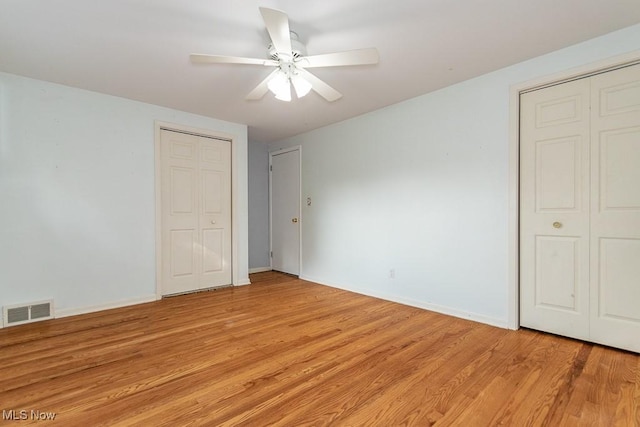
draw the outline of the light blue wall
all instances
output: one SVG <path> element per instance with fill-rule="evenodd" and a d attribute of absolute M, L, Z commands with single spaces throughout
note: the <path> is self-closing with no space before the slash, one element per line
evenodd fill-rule
<path fill-rule="evenodd" d="M 269 232 L 269 174 L 268 170 L 269 162 L 269 156 L 268 145 L 264 143 L 249 141 L 248 150 L 248 160 L 249 164 L 248 171 L 249 215 L 249 269 L 266 269 L 270 268 L 270 260 L 269 253 L 270 249 Z"/>
<path fill-rule="evenodd" d="M 59 313 L 90 311 L 94 308 L 123 304 L 155 298 L 155 254 L 154 120 L 228 133 L 235 136 L 235 160 L 238 245 L 237 252 L 239 267 L 235 281 L 248 282 L 247 179 L 247 126 L 222 121 L 128 100 L 11 75 L 0 73 L 0 306 L 53 298 Z"/>
<path fill-rule="evenodd" d="M 302 199 L 313 198 L 312 207 L 302 206 L 302 277 L 322 283 L 502 326 L 508 325 L 509 253 L 509 95 L 512 85 L 635 50 L 640 49 L 640 25 L 631 27 L 346 121 L 269 145 L 271 150 L 302 144 Z"/>

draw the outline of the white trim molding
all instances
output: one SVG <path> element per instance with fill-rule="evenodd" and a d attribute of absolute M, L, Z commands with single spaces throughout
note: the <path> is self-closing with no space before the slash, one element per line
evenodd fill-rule
<path fill-rule="evenodd" d="M 475 313 L 454 308 L 406 298 L 402 298 L 397 296 L 378 292 L 372 292 L 371 290 L 357 287 L 344 286 L 326 283 L 310 277 L 304 277 L 300 276 L 300 279 L 330 287 L 340 289 L 351 292 L 400 304 L 414 307 L 430 311 L 463 319 L 503 328 L 509 327 L 504 320 L 490 317 Z"/>
<path fill-rule="evenodd" d="M 55 318 L 60 318 L 91 313 L 106 310 L 120 308 L 135 305 L 157 301 L 156 295 L 148 295 L 148 296 L 114 302 L 86 307 L 63 309 L 62 310 L 58 309 L 55 314 Z"/>
<path fill-rule="evenodd" d="M 587 64 L 549 75 L 540 77 L 510 86 L 509 113 L 509 163 L 508 244 L 508 269 L 507 296 L 508 300 L 507 327 L 511 329 L 518 329 L 520 325 L 519 320 L 519 155 L 519 134 L 520 94 L 526 92 L 582 78 L 635 64 L 640 62 L 640 49 L 632 52 Z"/>
<path fill-rule="evenodd" d="M 251 268 L 249 270 L 249 274 L 259 273 L 263 272 L 272 271 L 272 269 L 269 265 L 269 267 L 265 267 Z"/>

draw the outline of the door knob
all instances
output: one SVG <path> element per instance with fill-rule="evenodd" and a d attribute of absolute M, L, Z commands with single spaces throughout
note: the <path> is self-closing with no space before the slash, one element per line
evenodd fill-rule
<path fill-rule="evenodd" d="M 216 224 L 216 221 L 215 220 L 211 220 L 211 224 Z"/>
<path fill-rule="evenodd" d="M 292 223 L 298 223 L 298 218 L 292 218 Z"/>
<path fill-rule="evenodd" d="M 553 223 L 553 227 L 557 229 L 561 228 L 562 227 L 562 223 L 557 221 Z"/>

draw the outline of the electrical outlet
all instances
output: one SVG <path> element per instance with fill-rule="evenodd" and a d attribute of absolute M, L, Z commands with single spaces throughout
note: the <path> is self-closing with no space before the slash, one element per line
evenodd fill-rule
<path fill-rule="evenodd" d="M 389 279 L 394 279 L 396 274 L 396 273 L 395 269 L 390 269 L 389 272 Z"/>

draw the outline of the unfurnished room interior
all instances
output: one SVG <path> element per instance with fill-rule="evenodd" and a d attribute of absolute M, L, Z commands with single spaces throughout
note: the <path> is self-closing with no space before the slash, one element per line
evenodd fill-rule
<path fill-rule="evenodd" d="M 640 426 L 640 2 L 633 0 L 425 0 L 263 1 L 0 0 L 0 425 L 423 426 Z"/>

